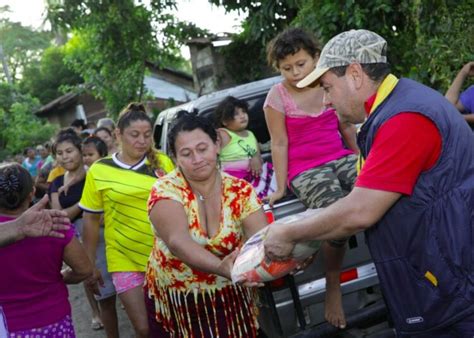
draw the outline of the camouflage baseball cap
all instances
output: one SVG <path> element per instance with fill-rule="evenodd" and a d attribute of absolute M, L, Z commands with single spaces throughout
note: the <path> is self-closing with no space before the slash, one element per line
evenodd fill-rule
<path fill-rule="evenodd" d="M 346 31 L 335 36 L 326 44 L 321 52 L 319 60 L 316 67 L 313 71 L 297 84 L 297 87 L 302 88 L 308 86 L 316 81 L 326 72 L 331 68 L 348 65 L 355 62 L 360 64 L 381 63 L 387 63 L 386 53 L 387 43 L 381 36 L 371 31 L 361 29 Z"/>

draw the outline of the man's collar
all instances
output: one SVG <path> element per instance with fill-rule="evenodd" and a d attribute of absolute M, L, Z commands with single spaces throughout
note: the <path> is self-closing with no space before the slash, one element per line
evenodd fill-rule
<path fill-rule="evenodd" d="M 383 81 L 375 93 L 368 98 L 364 103 L 365 108 L 367 116 L 369 115 L 382 103 L 395 87 L 399 80 L 398 78 L 391 74 L 389 74 Z"/>

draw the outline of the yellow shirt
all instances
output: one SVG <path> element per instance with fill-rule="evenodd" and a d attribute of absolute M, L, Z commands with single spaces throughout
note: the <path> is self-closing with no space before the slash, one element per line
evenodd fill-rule
<path fill-rule="evenodd" d="M 90 213 L 104 213 L 106 252 L 108 272 L 131 271 L 144 272 L 153 244 L 153 233 L 149 221 L 147 211 L 147 202 L 151 189 L 157 178 L 164 175 L 175 168 L 170 158 L 159 152 L 157 154 L 161 169 L 153 171 L 147 159 L 143 160 L 132 167 L 119 161 L 115 154 L 94 163 L 88 171 L 82 197 L 79 203 L 80 208 Z"/>
<path fill-rule="evenodd" d="M 58 166 L 54 168 L 53 168 L 49 174 L 47 179 L 47 183 L 51 183 L 56 178 L 65 174 L 65 170 L 62 166 Z"/>

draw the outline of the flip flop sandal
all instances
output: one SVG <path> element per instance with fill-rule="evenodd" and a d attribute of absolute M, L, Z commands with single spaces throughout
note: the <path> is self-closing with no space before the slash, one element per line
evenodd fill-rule
<path fill-rule="evenodd" d="M 94 330 L 99 330 L 103 329 L 103 324 L 101 322 L 94 319 L 93 319 L 91 323 L 91 329 Z"/>

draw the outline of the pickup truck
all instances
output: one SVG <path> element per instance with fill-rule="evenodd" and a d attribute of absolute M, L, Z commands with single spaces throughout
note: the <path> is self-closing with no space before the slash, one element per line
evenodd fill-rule
<path fill-rule="evenodd" d="M 287 337 L 291 336 L 310 337 L 330 336 L 342 332 L 324 321 L 324 309 L 325 287 L 324 269 L 322 257 L 319 255 L 310 266 L 294 275 L 266 284 L 260 291 L 260 309 L 259 322 L 267 337 Z M 366 326 L 386 320 L 387 311 L 379 287 L 377 274 L 362 233 L 359 233 L 349 239 L 341 276 L 343 303 L 347 321 L 347 329 Z M 271 86 L 282 80 L 278 76 L 226 89 L 202 96 L 192 101 L 162 111 L 157 117 L 154 128 L 154 137 L 157 148 L 168 153 L 167 133 L 171 123 L 179 110 L 195 111 L 200 115 L 210 118 L 217 104 L 224 98 L 229 95 L 245 100 L 249 105 L 249 128 L 254 133 L 262 147 L 262 155 L 264 159 L 271 160 L 270 147 L 270 138 L 264 117 L 263 106 L 267 94 Z M 271 208 L 267 205 L 263 206 L 267 214 L 273 220 L 306 210 L 304 206 L 291 192 Z"/>

